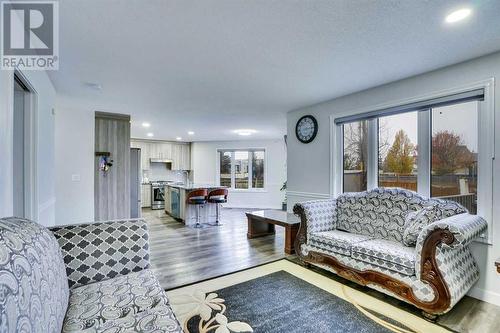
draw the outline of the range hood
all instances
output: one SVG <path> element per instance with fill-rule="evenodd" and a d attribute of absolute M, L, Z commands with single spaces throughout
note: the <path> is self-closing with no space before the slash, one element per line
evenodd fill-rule
<path fill-rule="evenodd" d="M 159 163 L 172 164 L 173 161 L 168 159 L 151 158 L 150 159 L 150 163 Z"/>

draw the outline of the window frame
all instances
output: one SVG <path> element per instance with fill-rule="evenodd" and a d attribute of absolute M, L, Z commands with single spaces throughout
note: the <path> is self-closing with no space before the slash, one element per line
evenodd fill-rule
<path fill-rule="evenodd" d="M 423 101 L 446 97 L 476 89 L 484 89 L 484 100 L 478 102 L 478 165 L 477 214 L 483 217 L 488 223 L 488 230 L 476 241 L 492 245 L 493 233 L 492 219 L 493 215 L 493 165 L 495 156 L 494 101 L 494 78 L 456 88 L 442 91 L 419 97 L 384 104 L 353 112 L 330 116 L 330 194 L 333 198 L 343 192 L 343 156 L 344 152 L 343 137 L 343 123 L 336 124 L 335 120 L 341 117 L 358 114 L 366 113 Z M 419 150 L 417 186 L 417 193 L 430 198 L 431 174 L 432 108 L 426 107 L 419 110 L 412 110 L 418 112 L 417 137 Z M 378 117 L 368 119 L 369 124 L 368 131 L 368 157 L 367 183 L 368 190 L 378 187 Z M 380 116 L 385 116 L 381 112 Z"/>
<path fill-rule="evenodd" d="M 268 157 L 266 148 L 216 148 L 216 182 L 217 186 L 221 186 L 220 183 L 220 153 L 231 152 L 231 186 L 227 188 L 232 192 L 267 192 L 267 163 L 268 165 L 267 157 Z M 248 152 L 248 188 L 235 188 L 235 152 Z M 252 187 L 253 165 L 252 153 L 256 151 L 262 151 L 264 154 L 264 186 L 261 188 L 256 188 Z"/>

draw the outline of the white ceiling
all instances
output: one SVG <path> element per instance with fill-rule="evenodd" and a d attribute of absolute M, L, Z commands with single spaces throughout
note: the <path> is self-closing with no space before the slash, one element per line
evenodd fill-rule
<path fill-rule="evenodd" d="M 195 0 L 60 0 L 60 70 L 49 73 L 57 91 L 66 103 L 74 103 L 89 109 L 132 114 L 132 136 L 145 138 L 148 131 L 154 132 L 156 139 L 173 139 L 178 136 L 188 140 L 221 140 L 242 139 L 231 131 L 238 128 L 253 128 L 259 132 L 249 138 L 279 138 L 286 132 L 286 112 L 301 107 L 487 54 L 500 49 L 500 1 L 480 1 L 341 0 Z M 474 12 L 468 19 L 452 26 L 443 22 L 446 14 L 464 4 L 470 5 Z M 101 91 L 86 87 L 83 82 L 94 82 L 103 86 Z M 146 120 L 153 125 L 147 131 L 139 125 Z M 187 137 L 188 130 L 195 131 L 195 136 Z"/>

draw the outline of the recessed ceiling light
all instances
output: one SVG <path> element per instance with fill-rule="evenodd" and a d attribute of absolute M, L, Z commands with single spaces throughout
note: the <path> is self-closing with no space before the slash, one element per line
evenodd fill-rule
<path fill-rule="evenodd" d="M 153 137 L 155 135 L 152 133 L 147 133 L 148 138 L 149 137 Z"/>
<path fill-rule="evenodd" d="M 468 8 L 463 8 L 452 12 L 448 15 L 446 16 L 445 21 L 448 23 L 454 23 L 462 20 L 466 18 L 471 15 L 472 10 Z"/>
<path fill-rule="evenodd" d="M 193 131 L 188 131 L 188 135 L 193 135 L 196 133 Z"/>
<path fill-rule="evenodd" d="M 147 122 L 143 122 L 142 125 L 143 127 L 148 128 L 152 125 L 151 124 Z"/>
<path fill-rule="evenodd" d="M 183 139 L 180 137 L 176 137 L 176 141 L 177 140 L 179 141 Z"/>
<path fill-rule="evenodd" d="M 257 133 L 257 131 L 253 129 L 237 129 L 233 131 L 235 133 L 242 136 L 249 136 L 249 135 Z"/>

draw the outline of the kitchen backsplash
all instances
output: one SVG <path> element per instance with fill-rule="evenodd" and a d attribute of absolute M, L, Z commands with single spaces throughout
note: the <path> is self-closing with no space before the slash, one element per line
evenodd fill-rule
<path fill-rule="evenodd" d="M 157 180 L 166 181 L 173 181 L 186 183 L 187 179 L 187 173 L 183 171 L 175 171 L 167 169 L 165 164 L 161 163 L 151 163 L 150 170 L 144 170 L 144 172 L 149 179 L 149 181 L 159 181 Z"/>

